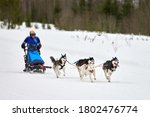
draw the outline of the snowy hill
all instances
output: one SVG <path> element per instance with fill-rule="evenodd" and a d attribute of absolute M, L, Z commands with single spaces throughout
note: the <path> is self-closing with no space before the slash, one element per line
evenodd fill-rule
<path fill-rule="evenodd" d="M 69 64 L 67 64 L 66 69 L 66 77 L 62 76 L 61 78 L 57 79 L 52 69 L 51 70 L 47 70 L 45 74 L 31 73 L 25 73 L 22 71 L 24 68 L 24 62 L 23 57 L 24 53 L 20 46 L 25 38 L 29 33 L 29 29 L 23 28 L 17 30 L 10 30 L 0 29 L 0 51 L 1 55 L 0 60 L 0 99 L 68 99 L 91 99 L 89 100 L 98 99 L 116 99 L 114 100 L 122 99 L 150 99 L 150 94 L 148 93 L 150 88 L 150 61 L 149 63 L 150 55 L 150 37 L 142 36 L 116 34 L 112 34 L 77 31 L 69 32 L 65 31 L 51 30 L 44 30 L 40 29 L 36 30 L 37 36 L 39 36 L 41 40 L 43 46 L 41 50 L 41 56 L 44 60 L 46 65 L 53 65 L 48 57 L 53 56 L 59 58 L 61 54 L 66 53 L 69 62 L 73 63 L 79 59 L 83 58 L 94 57 L 97 65 L 102 63 L 109 59 L 116 56 L 120 62 L 120 66 L 117 70 L 112 76 L 112 82 L 108 83 L 101 68 L 96 68 L 96 76 L 97 80 L 91 83 L 89 78 L 85 78 L 81 82 L 78 74 L 77 69 Z"/>

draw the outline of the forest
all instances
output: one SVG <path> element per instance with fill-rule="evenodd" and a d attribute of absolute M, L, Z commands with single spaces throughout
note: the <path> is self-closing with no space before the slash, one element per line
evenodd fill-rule
<path fill-rule="evenodd" d="M 31 26 L 31 22 L 38 22 L 42 23 L 43 29 L 45 26 L 45 24 L 54 24 L 58 29 L 71 30 L 77 30 L 100 31 L 104 31 L 110 33 L 125 33 L 123 34 L 130 33 L 137 34 L 150 35 L 150 0 L 138 0 L 135 2 L 136 0 L 0 0 L 0 21 L 4 21 L 4 24 L 8 24 L 8 29 L 16 28 L 15 27 L 16 25 L 20 25 L 23 23 L 21 22 L 26 22 L 26 26 L 29 27 Z"/>

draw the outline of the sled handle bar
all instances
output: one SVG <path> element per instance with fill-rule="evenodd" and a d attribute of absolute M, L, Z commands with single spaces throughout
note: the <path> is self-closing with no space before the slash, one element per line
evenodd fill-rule
<path fill-rule="evenodd" d="M 27 55 L 27 49 L 25 47 L 24 50 L 25 55 Z"/>

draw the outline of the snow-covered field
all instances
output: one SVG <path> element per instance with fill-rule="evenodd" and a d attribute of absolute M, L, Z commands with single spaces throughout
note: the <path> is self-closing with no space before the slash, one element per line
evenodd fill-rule
<path fill-rule="evenodd" d="M 88 100 L 86 99 L 93 100 L 109 99 L 116 100 L 129 99 L 133 100 L 138 99 L 150 99 L 150 92 L 149 94 L 150 86 L 150 37 L 142 36 L 128 35 L 116 34 L 112 34 L 77 31 L 69 32 L 65 31 L 51 30 L 44 30 L 40 29 L 36 30 L 37 36 L 39 36 L 41 40 L 43 46 L 41 50 L 41 56 L 44 60 L 46 65 L 53 65 L 48 57 L 53 56 L 59 58 L 61 54 L 66 53 L 69 62 L 73 63 L 79 59 L 83 58 L 94 57 L 96 65 L 100 64 L 111 58 L 116 56 L 120 62 L 120 66 L 117 70 L 112 76 L 112 82 L 108 83 L 104 76 L 102 69 L 100 67 L 96 68 L 96 76 L 97 80 L 91 83 L 89 77 L 85 78 L 81 81 L 78 74 L 77 69 L 69 64 L 67 64 L 66 69 L 66 77 L 56 78 L 54 73 L 52 69 L 48 69 L 45 74 L 33 73 L 25 73 L 22 71 L 24 68 L 24 62 L 23 58 L 24 52 L 21 48 L 21 44 L 25 38 L 29 33 L 30 29 L 9 30 L 1 29 L 0 32 L 0 92 L 0 99 L 46 99 L 50 100 L 53 99 L 70 100 L 75 99 Z"/>

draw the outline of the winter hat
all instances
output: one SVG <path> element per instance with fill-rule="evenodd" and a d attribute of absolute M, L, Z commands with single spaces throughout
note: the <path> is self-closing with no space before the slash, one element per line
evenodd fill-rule
<path fill-rule="evenodd" d="M 31 35 L 35 35 L 36 34 L 33 29 L 32 31 L 31 29 L 30 34 Z"/>

